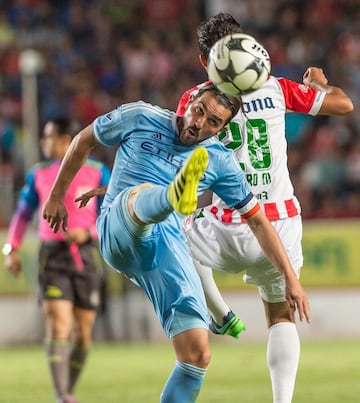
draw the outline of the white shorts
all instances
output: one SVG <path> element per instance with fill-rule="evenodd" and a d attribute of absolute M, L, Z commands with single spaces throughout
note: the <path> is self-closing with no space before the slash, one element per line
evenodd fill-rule
<path fill-rule="evenodd" d="M 243 278 L 245 283 L 257 285 L 261 297 L 268 302 L 280 302 L 285 301 L 285 282 L 283 277 L 264 254 L 255 236 L 247 224 L 229 224 L 219 221 L 212 213 L 205 209 L 202 216 L 195 219 L 192 215 L 185 220 L 184 229 L 192 254 L 193 258 L 198 260 L 203 265 L 219 270 L 231 273 L 245 272 Z M 291 264 L 298 278 L 303 264 L 303 259 L 301 243 L 302 235 L 302 222 L 300 215 L 293 217 L 270 222 L 278 233 L 288 255 Z"/>

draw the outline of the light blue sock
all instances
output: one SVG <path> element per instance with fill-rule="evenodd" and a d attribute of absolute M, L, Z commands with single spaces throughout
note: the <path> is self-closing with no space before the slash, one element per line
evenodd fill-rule
<path fill-rule="evenodd" d="M 153 186 L 140 190 L 134 199 L 133 204 L 134 211 L 137 217 L 143 222 L 147 224 L 151 224 L 160 222 L 166 219 L 167 217 L 173 210 L 168 200 L 167 194 L 168 188 L 163 186 Z"/>
<path fill-rule="evenodd" d="M 205 377 L 207 370 L 182 362 L 176 360 L 176 364 L 165 385 L 160 399 L 160 403 L 192 403 L 196 402 L 199 393 Z"/>

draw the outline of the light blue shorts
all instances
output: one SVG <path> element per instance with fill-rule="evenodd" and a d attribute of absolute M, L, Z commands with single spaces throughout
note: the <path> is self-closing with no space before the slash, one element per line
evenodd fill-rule
<path fill-rule="evenodd" d="M 140 226 L 130 217 L 127 206 L 127 201 L 132 188 L 127 188 L 119 194 L 112 204 L 107 210 L 102 212 L 97 221 L 97 228 L 99 236 L 101 254 L 107 263 L 116 270 L 123 273 L 144 290 L 154 307 L 156 313 L 166 334 L 170 338 L 184 331 L 195 328 L 208 328 L 208 316 L 205 298 L 199 277 L 193 264 L 187 244 L 181 228 L 183 218 L 175 213 L 170 214 L 166 220 L 160 223 L 145 227 Z"/>

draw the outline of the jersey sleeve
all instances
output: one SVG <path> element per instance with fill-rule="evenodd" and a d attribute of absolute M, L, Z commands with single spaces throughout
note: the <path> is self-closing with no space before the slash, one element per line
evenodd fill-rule
<path fill-rule="evenodd" d="M 303 84 L 292 81 L 285 78 L 277 78 L 278 82 L 282 90 L 284 97 L 286 108 L 289 111 L 307 114 L 312 115 L 317 115 L 320 109 L 326 94 L 325 92 L 319 91 L 309 87 Z"/>
<path fill-rule="evenodd" d="M 95 138 L 102 144 L 106 146 L 113 146 L 124 141 L 129 134 L 131 134 L 132 130 L 138 119 L 138 116 L 143 113 L 144 108 L 146 108 L 146 104 L 141 101 L 137 102 L 124 104 L 110 112 L 96 118 L 93 123 L 93 133 Z"/>
<path fill-rule="evenodd" d="M 119 107 L 104 115 L 98 117 L 94 120 L 93 125 L 93 133 L 96 139 L 102 144 L 106 146 L 112 146 L 116 144 L 121 141 L 121 107 Z"/>
<path fill-rule="evenodd" d="M 16 210 L 11 220 L 8 233 L 7 242 L 11 244 L 15 249 L 19 248 L 21 244 L 29 223 L 32 219 L 35 212 L 39 205 L 39 200 L 37 192 L 35 186 L 35 178 L 36 170 L 34 167 L 27 176 L 26 181 L 24 186 L 21 190 L 18 201 Z"/>

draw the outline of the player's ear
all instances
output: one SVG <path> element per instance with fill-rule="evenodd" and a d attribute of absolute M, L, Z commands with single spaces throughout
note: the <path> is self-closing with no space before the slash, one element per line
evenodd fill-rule
<path fill-rule="evenodd" d="M 206 71 L 207 69 L 207 57 L 206 59 L 205 55 L 201 54 L 200 53 L 199 58 L 201 64 L 205 69 Z"/>

